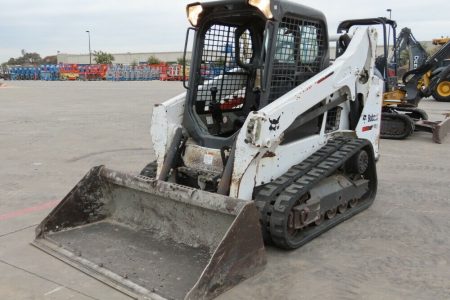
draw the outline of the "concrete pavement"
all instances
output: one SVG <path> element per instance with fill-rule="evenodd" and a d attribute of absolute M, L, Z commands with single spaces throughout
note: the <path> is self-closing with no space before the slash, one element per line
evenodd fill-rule
<path fill-rule="evenodd" d="M 184 91 L 180 82 L 147 82 L 9 82 L 0 91 L 0 299 L 130 299 L 124 295 L 29 245 L 34 236 L 34 228 L 92 166 L 104 164 L 111 168 L 136 173 L 153 158 L 149 132 L 152 105 Z M 450 138 L 442 145 L 434 144 L 427 133 L 417 133 L 406 141 L 381 140 L 381 158 L 378 164 L 379 186 L 377 198 L 371 208 L 326 233 L 300 249 L 288 252 L 268 247 L 268 264 L 264 272 L 246 281 L 219 297 L 219 299 L 448 299 L 450 290 Z M 430 114 L 431 119 L 442 119 L 441 113 L 450 111 L 450 103 L 439 103 L 433 100 L 423 100 L 420 105 Z"/>

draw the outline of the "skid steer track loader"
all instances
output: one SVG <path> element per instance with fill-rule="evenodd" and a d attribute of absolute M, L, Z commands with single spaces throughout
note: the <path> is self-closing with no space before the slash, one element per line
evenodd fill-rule
<path fill-rule="evenodd" d="M 374 74 L 377 33 L 373 28 L 357 29 L 343 54 L 331 66 L 329 62 L 329 43 L 325 16 L 319 11 L 289 1 L 227 0 L 187 5 L 188 18 L 193 27 L 188 29 L 187 42 L 191 31 L 195 33 L 187 92 L 154 107 L 151 132 L 156 158 L 137 176 L 114 171 L 102 166 L 94 167 L 73 189 L 37 228 L 34 245 L 117 289 L 137 298 L 162 299 L 210 299 L 261 271 L 266 263 L 264 242 L 286 249 L 296 249 L 341 222 L 369 207 L 375 198 L 377 183 L 375 162 L 378 156 L 383 80 Z M 211 66 L 220 66 L 211 77 Z"/>

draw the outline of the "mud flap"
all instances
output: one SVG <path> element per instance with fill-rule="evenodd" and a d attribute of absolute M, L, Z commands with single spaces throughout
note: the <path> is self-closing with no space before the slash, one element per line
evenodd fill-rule
<path fill-rule="evenodd" d="M 415 126 L 416 124 L 416 130 L 429 132 L 433 134 L 433 141 L 440 144 L 442 143 L 447 135 L 450 131 L 450 114 L 446 114 L 446 118 L 442 121 L 438 121 L 434 122 L 432 121 L 422 120 L 416 121 Z"/>
<path fill-rule="evenodd" d="M 253 202 L 231 198 L 141 176 L 135 176 L 118 172 L 99 166 L 92 169 L 42 222 L 36 229 L 36 237 L 32 244 L 54 256 L 130 296 L 147 299 L 210 299 L 261 271 L 267 262 L 259 222 L 259 214 Z"/>

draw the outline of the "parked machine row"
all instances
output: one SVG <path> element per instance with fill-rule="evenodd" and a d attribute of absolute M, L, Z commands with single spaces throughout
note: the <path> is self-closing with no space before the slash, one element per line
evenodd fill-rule
<path fill-rule="evenodd" d="M 15 66 L 3 67 L 0 71 L 0 78 L 8 80 L 64 80 L 73 81 L 78 80 L 89 81 L 98 80 L 121 81 L 140 81 L 151 80 L 174 81 L 182 81 L 184 73 L 189 74 L 189 66 L 185 66 L 178 64 L 170 64 L 162 63 L 160 64 L 140 64 L 135 66 L 129 65 L 114 64 L 110 65 L 102 64 L 64 64 L 52 65 L 30 66 Z M 211 63 L 209 67 L 205 69 L 205 72 L 209 72 L 213 75 L 219 75 L 221 69 L 216 67 Z M 183 71 L 184 67 L 187 70 Z"/>

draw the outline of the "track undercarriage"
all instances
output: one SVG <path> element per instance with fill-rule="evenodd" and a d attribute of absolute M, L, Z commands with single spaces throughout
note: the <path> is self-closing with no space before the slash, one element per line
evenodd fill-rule
<path fill-rule="evenodd" d="M 382 115 L 381 130 L 380 134 L 381 138 L 388 139 L 404 139 L 408 137 L 414 133 L 415 128 L 415 124 L 414 119 L 409 116 L 405 114 L 400 113 L 396 111 L 389 111 L 387 112 L 383 112 Z"/>
<path fill-rule="evenodd" d="M 405 139 L 414 133 L 414 131 L 422 131 L 432 133 L 434 142 L 439 143 L 443 141 L 450 130 L 450 119 L 448 115 L 446 117 L 443 121 L 429 121 L 427 113 L 423 110 L 416 107 L 392 106 L 385 106 L 383 108 L 380 137 L 386 139 Z"/>
<path fill-rule="evenodd" d="M 373 201 L 376 193 L 377 182 L 375 162 L 372 150 L 368 142 L 360 139 L 347 139 L 339 138 L 328 142 L 325 146 L 301 163 L 292 167 L 288 172 L 274 181 L 262 187 L 256 194 L 255 200 L 261 215 L 261 222 L 264 239 L 282 248 L 291 249 L 298 248 L 332 227 L 369 207 Z"/>

